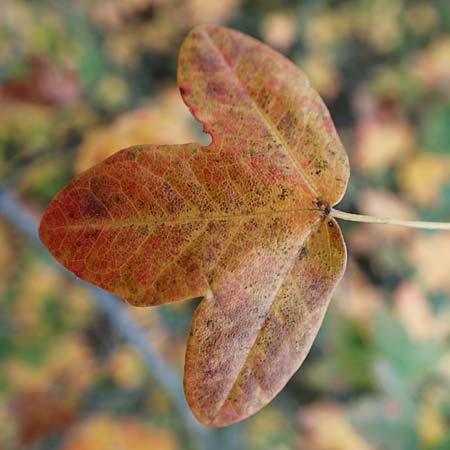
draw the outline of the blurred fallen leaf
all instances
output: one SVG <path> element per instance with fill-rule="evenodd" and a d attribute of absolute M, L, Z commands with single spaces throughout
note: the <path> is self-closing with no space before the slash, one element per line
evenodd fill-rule
<path fill-rule="evenodd" d="M 65 390 L 73 395 L 77 395 L 82 393 L 92 380 L 97 371 L 96 365 L 90 350 L 85 341 L 80 336 L 69 335 L 65 337 L 60 336 L 57 341 L 47 352 L 45 364 L 35 367 L 30 365 L 20 359 L 11 358 L 4 363 L 4 369 L 9 384 L 14 391 L 19 392 L 36 392 L 42 390 L 42 386 L 49 386 L 56 389 Z"/>
<path fill-rule="evenodd" d="M 398 179 L 400 187 L 404 196 L 409 198 L 422 207 L 432 207 L 439 200 L 439 196 L 444 186 L 449 182 L 450 174 L 450 158 L 445 155 L 440 155 L 422 152 L 415 155 L 398 167 Z"/>
<path fill-rule="evenodd" d="M 419 419 L 418 427 L 423 446 L 426 448 L 432 448 L 440 443 L 447 435 L 446 417 L 441 410 L 443 395 L 447 395 L 448 400 L 448 394 L 436 389 L 427 389 L 424 394 L 421 400 L 419 412 Z M 440 449 L 444 447 L 436 447 Z"/>
<path fill-rule="evenodd" d="M 41 104 L 52 106 L 60 106 L 72 102 L 77 99 L 80 94 L 81 90 L 76 72 L 73 68 L 59 68 L 54 66 L 49 60 L 42 57 L 36 57 L 29 62 L 29 72 L 25 78 L 18 78 L 7 81 L 0 86 L 0 96 L 13 101 Z"/>
<path fill-rule="evenodd" d="M 340 8 L 332 8 L 324 9 L 321 14 L 315 14 L 310 17 L 306 24 L 305 37 L 306 43 L 311 55 L 317 51 L 322 51 L 325 49 L 331 48 L 342 40 L 350 37 L 354 23 L 350 14 L 348 14 Z"/>
<path fill-rule="evenodd" d="M 373 450 L 396 449 L 410 449 L 415 447 L 417 441 L 416 436 L 416 419 L 413 411 L 406 411 L 399 401 L 391 395 L 375 394 L 356 401 L 352 406 L 350 413 L 353 425 L 373 446 Z"/>
<path fill-rule="evenodd" d="M 415 281 L 405 281 L 398 287 L 394 293 L 394 305 L 396 314 L 409 334 L 416 340 L 421 341 L 425 341 L 429 339 L 446 338 L 450 333 L 450 316 L 449 311 L 441 311 L 439 315 L 434 314 L 431 305 L 430 301 L 425 295 L 422 288 Z"/>
<path fill-rule="evenodd" d="M 249 422 L 246 432 L 246 436 L 244 448 L 250 448 L 255 450 L 269 448 L 272 450 L 288 450 L 292 448 L 288 445 L 290 434 L 294 435 L 295 429 L 285 415 L 279 410 L 270 407 L 265 409 L 255 416 L 253 421 Z"/>
<path fill-rule="evenodd" d="M 416 234 L 408 249 L 409 256 L 417 271 L 418 278 L 425 288 L 431 291 L 444 291 L 450 294 L 450 278 L 448 274 L 448 267 L 450 267 L 450 233 L 439 233 L 441 234 L 428 235 Z"/>
<path fill-rule="evenodd" d="M 332 60 L 332 58 L 322 53 L 314 52 L 302 59 L 302 66 L 306 74 L 310 78 L 315 89 L 323 96 L 331 99 L 337 96 L 341 89 L 341 83 L 340 74 Z"/>
<path fill-rule="evenodd" d="M 363 33 L 361 37 L 366 39 L 380 52 L 388 52 L 397 47 L 401 40 L 401 27 L 399 26 L 400 16 L 403 10 L 403 2 L 396 0 L 378 0 L 374 2 L 370 2 L 365 10 L 365 14 L 360 14 L 366 20 L 366 25 L 364 30 L 359 30 Z"/>
<path fill-rule="evenodd" d="M 277 49 L 286 51 L 294 43 L 298 33 L 298 20 L 294 12 L 283 12 L 279 11 L 267 14 L 263 19 L 261 25 L 261 33 L 264 41 L 268 44 Z"/>
<path fill-rule="evenodd" d="M 354 261 L 349 260 L 346 274 L 336 291 L 335 297 L 336 305 L 341 313 L 345 316 L 361 323 L 366 330 L 373 320 L 377 311 L 384 303 L 384 298 L 383 294 L 375 285 L 371 284 L 363 272 L 358 267 Z"/>
<path fill-rule="evenodd" d="M 23 277 L 20 293 L 14 303 L 13 314 L 15 326 L 16 330 L 20 333 L 22 339 L 26 339 L 33 335 L 41 328 L 42 313 L 48 298 L 53 292 L 57 292 L 62 289 L 65 284 L 62 276 L 52 268 L 44 264 L 33 264 L 28 269 L 25 277 Z M 30 301 L 33 303 L 30 308 Z"/>
<path fill-rule="evenodd" d="M 435 4 L 431 3 L 433 2 L 422 1 L 411 5 L 407 8 L 405 16 L 406 22 L 411 29 L 415 32 L 419 34 L 424 34 L 434 30 L 432 29 L 438 25 L 439 15 Z"/>
<path fill-rule="evenodd" d="M 0 156 L 0 177 L 2 178 L 11 173 L 11 167 L 17 160 L 29 158 L 44 150 L 48 137 L 54 133 L 53 114 L 51 108 L 47 106 L 28 103 L 22 103 L 2 101 L 0 111 Z"/>
<path fill-rule="evenodd" d="M 78 151 L 78 155 L 75 165 L 77 172 L 81 172 L 116 152 L 117 148 L 123 148 L 148 142 L 159 144 L 166 143 L 194 142 L 196 138 L 193 127 L 193 122 L 188 110 L 182 101 L 176 88 L 168 88 L 163 92 L 147 106 L 121 115 L 110 125 L 94 129 L 88 132 Z"/>
<path fill-rule="evenodd" d="M 20 430 L 19 430 L 17 421 L 16 421 L 11 413 L 11 409 L 10 406 L 4 398 L 0 396 L 0 421 L 1 425 L 0 438 L 0 448 L 5 449 L 18 450 Z"/>
<path fill-rule="evenodd" d="M 430 89 L 440 89 L 447 97 L 450 90 L 450 35 L 439 35 L 430 43 L 429 47 L 417 53 L 411 60 L 409 64 L 409 69 L 414 77 Z"/>
<path fill-rule="evenodd" d="M 11 403 L 10 407 L 18 426 L 19 440 L 22 445 L 29 445 L 56 432 L 60 432 L 67 428 L 75 419 L 78 413 L 80 405 L 80 397 L 69 392 L 61 392 L 53 388 L 43 387 L 42 390 L 19 392 Z"/>
<path fill-rule="evenodd" d="M 185 24 L 187 29 L 206 23 L 224 23 L 229 20 L 237 12 L 241 2 L 241 0 L 223 0 L 219 1 L 201 0 L 186 0 L 181 4 L 180 13 L 187 23 Z"/>
<path fill-rule="evenodd" d="M 168 0 L 85 0 L 81 0 L 81 2 L 88 11 L 94 22 L 102 28 L 107 29 L 116 29 L 122 26 L 134 16 L 144 13 L 146 11 L 169 2 Z"/>
<path fill-rule="evenodd" d="M 107 31 L 106 37 L 108 54 L 112 59 L 120 64 L 130 66 L 138 63 L 143 53 L 169 53 L 174 51 L 182 35 L 191 28 L 197 25 L 207 23 L 224 23 L 231 19 L 238 10 L 241 0 L 223 0 L 219 2 L 204 0 L 185 0 L 181 2 L 174 0 L 137 0 L 129 1 L 107 0 L 107 2 L 97 1 L 94 9 L 90 6 L 91 2 L 84 1 L 84 7 L 98 25 Z"/>
<path fill-rule="evenodd" d="M 416 144 L 415 129 L 408 123 L 402 119 L 386 118 L 375 118 L 360 121 L 355 128 L 355 146 L 353 154 L 353 161 L 355 168 L 364 173 L 368 173 L 381 170 L 385 170 L 404 161 L 412 152 L 415 148 Z"/>
<path fill-rule="evenodd" d="M 16 268 L 17 262 L 15 258 L 13 257 L 14 253 L 14 249 L 11 242 L 11 234 L 7 224 L 0 219 L 0 266 L 2 269 L 0 272 L 0 296 L 7 287 L 9 283 L 8 283 L 14 272 Z"/>
<path fill-rule="evenodd" d="M 302 408 L 298 417 L 300 428 L 302 432 L 302 437 L 298 448 L 302 450 L 374 450 L 354 429 L 345 411 L 345 409 L 336 403 L 323 401 L 314 403 L 309 406 Z"/>
<path fill-rule="evenodd" d="M 125 418 L 114 418 L 104 415 L 98 415 L 92 417 L 70 432 L 67 436 L 65 442 L 62 447 L 62 450 L 150 450 L 175 450 L 180 448 L 171 433 L 160 428 L 145 425 L 136 419 L 131 417 Z"/>
<path fill-rule="evenodd" d="M 154 19 L 150 21 L 132 21 L 125 26 L 120 28 L 114 32 L 108 33 L 106 37 L 106 46 L 110 58 L 121 66 L 133 66 L 141 62 L 142 55 L 147 52 L 155 54 L 165 54 L 174 51 L 179 36 L 184 28 L 183 23 L 184 18 L 181 16 L 179 8 L 156 10 Z"/>
<path fill-rule="evenodd" d="M 146 372 L 141 359 L 132 348 L 122 346 L 109 356 L 105 363 L 106 367 L 105 368 L 110 374 L 115 383 L 127 389 L 132 389 L 138 387 L 143 382 Z"/>
<path fill-rule="evenodd" d="M 96 91 L 96 95 L 102 102 L 106 106 L 111 109 L 123 105 L 128 100 L 129 90 L 125 80 L 117 76 L 111 75 L 104 77 L 100 80 Z"/>

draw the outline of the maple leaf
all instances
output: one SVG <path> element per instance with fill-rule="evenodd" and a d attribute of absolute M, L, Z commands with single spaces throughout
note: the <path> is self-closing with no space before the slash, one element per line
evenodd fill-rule
<path fill-rule="evenodd" d="M 193 30 L 183 44 L 179 56 L 178 81 L 183 100 L 213 139 L 207 148 L 197 144 L 162 146 L 146 145 L 127 148 L 81 174 L 57 195 L 43 216 L 40 228 L 41 239 L 57 260 L 78 276 L 120 296 L 133 305 L 146 306 L 203 297 L 193 317 L 186 355 L 184 386 L 188 403 L 198 419 L 209 426 L 224 426 L 246 418 L 267 404 L 282 388 L 304 360 L 318 331 L 333 291 L 345 270 L 346 250 L 339 226 L 328 213 L 344 194 L 349 176 L 348 160 L 325 105 L 298 68 L 278 53 L 259 42 L 238 32 L 218 26 L 202 26 Z"/>

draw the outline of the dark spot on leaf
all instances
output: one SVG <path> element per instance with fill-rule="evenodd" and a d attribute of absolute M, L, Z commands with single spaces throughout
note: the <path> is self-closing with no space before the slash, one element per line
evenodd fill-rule
<path fill-rule="evenodd" d="M 90 187 L 92 191 L 95 195 L 98 195 L 102 186 L 101 180 L 97 177 L 93 177 L 90 181 Z"/>
<path fill-rule="evenodd" d="M 317 160 L 319 161 L 315 161 L 314 166 L 315 168 L 320 169 L 324 169 L 328 168 L 328 161 L 326 160 Z"/>
<path fill-rule="evenodd" d="M 209 97 L 210 96 L 219 97 L 223 97 L 227 95 L 227 88 L 224 82 L 223 82 L 216 80 L 211 80 L 207 85 L 206 91 Z"/>
<path fill-rule="evenodd" d="M 203 52 L 197 49 L 193 49 L 191 62 L 196 65 L 197 65 L 200 71 L 206 73 L 213 73 L 218 71 L 221 67 L 221 61 L 216 55 Z"/>
<path fill-rule="evenodd" d="M 90 195 L 85 197 L 81 201 L 81 209 L 84 215 L 91 217 L 100 218 L 104 218 L 108 216 L 108 213 L 104 205 Z"/>
<path fill-rule="evenodd" d="M 271 94 L 269 90 L 265 88 L 262 88 L 259 93 L 257 101 L 260 106 L 263 110 L 265 110 L 269 101 L 271 98 Z"/>
<path fill-rule="evenodd" d="M 168 212 L 174 214 L 178 213 L 182 210 L 185 205 L 184 199 L 180 196 L 174 196 L 176 195 L 172 196 L 171 201 L 167 203 L 167 208 Z"/>
<path fill-rule="evenodd" d="M 147 225 L 143 225 L 138 228 L 138 231 L 141 236 L 145 236 L 148 235 L 149 231 L 149 226 Z"/>
<path fill-rule="evenodd" d="M 197 263 L 193 263 L 189 265 L 186 269 L 188 273 L 192 273 L 198 271 L 199 267 Z"/>
<path fill-rule="evenodd" d="M 83 237 L 84 242 L 92 241 L 92 240 L 96 239 L 101 232 L 101 230 L 99 229 L 89 229 L 84 232 Z"/>
<path fill-rule="evenodd" d="M 279 196 L 280 199 L 283 200 L 287 198 L 289 194 L 289 190 L 287 188 L 283 187 Z"/>

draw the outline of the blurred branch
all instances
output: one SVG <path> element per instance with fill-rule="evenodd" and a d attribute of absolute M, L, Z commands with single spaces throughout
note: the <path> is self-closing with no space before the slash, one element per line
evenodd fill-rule
<path fill-rule="evenodd" d="M 191 413 L 185 400 L 181 382 L 176 372 L 159 353 L 149 340 L 145 333 L 136 323 L 124 304 L 116 297 L 100 289 L 85 283 L 66 270 L 62 266 L 57 265 L 72 280 L 87 287 L 90 291 L 98 307 L 108 318 L 113 326 L 138 353 L 159 385 L 171 400 L 178 412 L 183 426 L 188 433 L 194 445 L 207 449 L 211 447 L 210 431 L 196 421 Z M 5 218 L 36 245 L 44 251 L 45 250 L 38 236 L 38 220 L 29 212 L 8 192 L 0 192 L 0 215 Z"/>

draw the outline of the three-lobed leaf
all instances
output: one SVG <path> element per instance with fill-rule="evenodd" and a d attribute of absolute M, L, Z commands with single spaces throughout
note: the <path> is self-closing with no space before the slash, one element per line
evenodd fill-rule
<path fill-rule="evenodd" d="M 201 26 L 192 31 L 183 44 L 179 55 L 178 82 L 184 101 L 212 138 L 211 145 L 137 146 L 123 150 L 80 175 L 57 195 L 43 216 L 40 229 L 41 239 L 57 260 L 81 278 L 119 295 L 133 305 L 150 306 L 203 296 L 193 318 L 186 354 L 184 386 L 188 403 L 198 419 L 207 425 L 222 426 L 244 419 L 266 405 L 282 388 L 304 360 L 318 331 L 332 293 L 345 268 L 346 252 L 339 225 L 329 216 L 330 208 L 343 197 L 349 176 L 348 161 L 327 109 L 302 72 L 284 57 L 261 43 L 236 31 L 216 26 Z"/>

